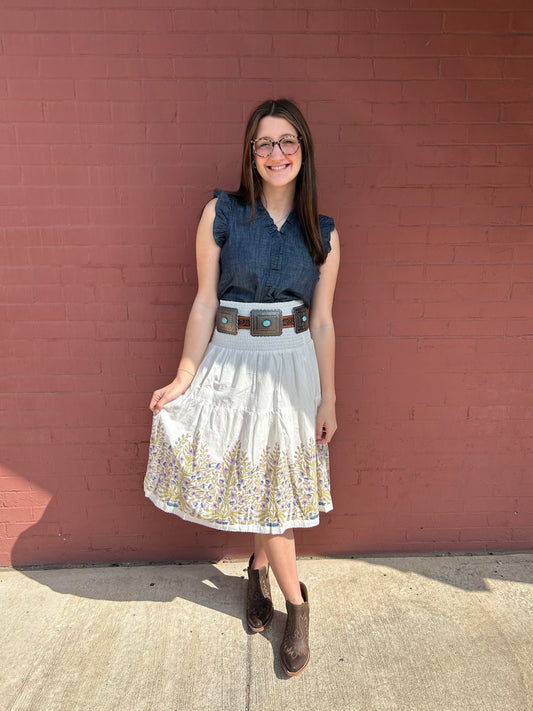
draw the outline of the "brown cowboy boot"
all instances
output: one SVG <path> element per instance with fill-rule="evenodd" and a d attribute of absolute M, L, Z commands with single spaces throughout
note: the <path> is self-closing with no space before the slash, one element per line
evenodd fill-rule
<path fill-rule="evenodd" d="M 300 583 L 301 592 L 304 600 L 302 604 L 296 605 L 286 600 L 287 616 L 286 626 L 283 639 L 280 650 L 281 660 L 282 667 L 289 677 L 297 676 L 307 667 L 310 657 L 310 652 L 308 639 L 309 635 L 309 610 L 308 595 L 306 587 L 303 583 Z"/>
<path fill-rule="evenodd" d="M 247 615 L 246 617 L 248 626 L 252 632 L 262 632 L 271 621 L 274 612 L 268 575 L 269 571 L 266 566 L 256 570 L 252 569 L 254 554 L 252 554 L 247 571 L 248 575 L 247 604 Z"/>

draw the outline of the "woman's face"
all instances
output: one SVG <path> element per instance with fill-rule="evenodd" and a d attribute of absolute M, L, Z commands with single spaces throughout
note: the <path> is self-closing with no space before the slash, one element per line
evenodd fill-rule
<path fill-rule="evenodd" d="M 295 181 L 302 164 L 302 155 L 301 144 L 295 154 L 287 155 L 282 152 L 279 145 L 275 145 L 271 154 L 267 157 L 262 157 L 256 154 L 253 156 L 257 170 L 263 182 L 277 188 L 284 187 Z M 286 137 L 298 138 L 298 133 L 294 126 L 284 118 L 277 116 L 269 116 L 263 118 L 259 123 L 254 139 L 269 139 L 274 142 Z M 260 145 L 258 141 L 256 148 Z"/>

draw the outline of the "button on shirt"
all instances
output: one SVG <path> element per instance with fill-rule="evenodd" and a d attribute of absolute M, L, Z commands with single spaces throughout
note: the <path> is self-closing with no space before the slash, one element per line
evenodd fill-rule
<path fill-rule="evenodd" d="M 216 243 L 221 247 L 218 298 L 232 301 L 266 303 L 301 299 L 309 307 L 319 275 L 319 270 L 308 251 L 298 217 L 293 209 L 279 231 L 260 200 L 256 202 L 254 217 L 250 222 L 251 206 L 241 203 L 223 191 L 215 191 L 214 195 L 218 198 L 213 230 Z M 331 250 L 330 237 L 334 224 L 333 218 L 319 215 L 321 233 L 327 253 Z"/>

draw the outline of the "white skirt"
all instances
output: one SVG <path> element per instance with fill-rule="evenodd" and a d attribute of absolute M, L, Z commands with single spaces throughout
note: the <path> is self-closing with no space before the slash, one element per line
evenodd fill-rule
<path fill-rule="evenodd" d="M 189 390 L 154 415 L 144 492 L 158 508 L 187 520 L 220 530 L 276 534 L 295 527 L 310 527 L 319 524 L 319 512 L 331 511 L 328 446 L 316 444 L 316 415 L 320 400 L 320 386 L 315 350 L 309 331 L 297 334 L 289 327 L 279 336 L 256 337 L 243 328 L 235 336 L 215 331 Z M 302 301 L 266 304 L 221 301 L 221 305 L 237 308 L 244 317 L 253 309 L 280 308 L 286 316 Z"/>

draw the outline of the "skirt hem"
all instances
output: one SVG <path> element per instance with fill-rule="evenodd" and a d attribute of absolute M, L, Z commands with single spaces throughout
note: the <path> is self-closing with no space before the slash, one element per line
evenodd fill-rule
<path fill-rule="evenodd" d="M 194 523 L 217 530 L 229 532 L 254 533 L 265 534 L 282 534 L 287 530 L 294 528 L 311 528 L 320 524 L 319 513 L 327 513 L 333 509 L 333 505 L 330 503 L 319 504 L 319 511 L 312 519 L 291 521 L 281 524 L 262 526 L 256 523 L 246 524 L 235 524 L 218 521 L 212 521 L 193 516 L 184 512 L 177 506 L 173 506 L 162 501 L 151 493 L 145 490 L 145 495 L 156 507 L 165 512 L 176 515 L 186 521 Z"/>

